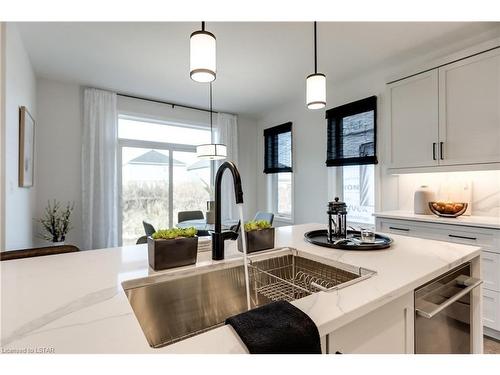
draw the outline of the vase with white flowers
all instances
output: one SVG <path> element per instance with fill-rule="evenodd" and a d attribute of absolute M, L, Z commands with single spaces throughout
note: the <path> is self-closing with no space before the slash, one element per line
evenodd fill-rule
<path fill-rule="evenodd" d="M 37 221 L 41 224 L 43 232 L 39 235 L 44 239 L 51 242 L 55 245 L 63 245 L 66 239 L 67 234 L 72 228 L 70 219 L 72 211 L 74 210 L 74 202 L 72 203 L 68 202 L 64 208 L 58 200 L 53 200 L 53 202 L 49 201 L 45 209 L 44 216 Z"/>

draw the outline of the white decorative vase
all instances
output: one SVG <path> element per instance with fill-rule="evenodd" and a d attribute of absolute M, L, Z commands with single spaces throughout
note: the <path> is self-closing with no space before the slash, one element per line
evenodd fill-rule
<path fill-rule="evenodd" d="M 434 193 L 430 190 L 428 186 L 423 185 L 415 191 L 414 196 L 414 213 L 417 214 L 429 215 L 432 214 L 429 207 L 428 203 L 434 200 Z"/>
<path fill-rule="evenodd" d="M 65 241 L 61 241 L 59 242 L 51 242 L 51 245 L 54 246 L 61 246 L 65 245 Z"/>

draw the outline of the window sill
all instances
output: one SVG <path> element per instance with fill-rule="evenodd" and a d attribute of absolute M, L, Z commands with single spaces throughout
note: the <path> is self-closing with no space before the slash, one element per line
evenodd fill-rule
<path fill-rule="evenodd" d="M 275 221 L 282 223 L 293 224 L 294 222 L 292 217 L 288 217 L 280 216 L 275 214 L 274 218 L 274 222 Z"/>

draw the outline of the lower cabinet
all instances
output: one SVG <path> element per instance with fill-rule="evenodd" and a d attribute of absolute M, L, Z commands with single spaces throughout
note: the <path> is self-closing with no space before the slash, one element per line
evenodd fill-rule
<path fill-rule="evenodd" d="M 405 354 L 414 353 L 414 297 L 413 292 L 407 294 L 340 328 L 330 333 L 327 337 L 328 342 L 327 347 L 329 354 Z"/>
<path fill-rule="evenodd" d="M 500 293 L 483 288 L 483 322 L 484 326 L 491 329 L 496 331 L 500 330 Z M 491 334 L 497 338 L 499 338 L 499 334 L 495 332 L 491 332 Z M 490 334 L 490 332 L 486 331 L 485 330 L 486 334 Z"/>
<path fill-rule="evenodd" d="M 478 246 L 482 248 L 481 255 L 481 276 L 484 282 L 482 289 L 483 291 L 483 325 L 490 330 L 485 330 L 485 333 L 496 338 L 500 338 L 500 230 L 447 224 L 437 224 L 425 222 L 417 222 L 409 220 L 398 219 L 376 218 L 376 230 L 382 232 L 452 242 Z"/>

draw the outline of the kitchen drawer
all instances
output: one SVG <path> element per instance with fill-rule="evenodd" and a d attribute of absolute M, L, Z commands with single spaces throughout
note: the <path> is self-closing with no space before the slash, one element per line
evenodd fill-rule
<path fill-rule="evenodd" d="M 397 220 L 377 219 L 376 224 L 376 230 L 380 232 L 397 234 L 409 236 L 414 237 L 428 238 L 425 232 L 421 230 L 418 226 L 409 221 Z"/>
<path fill-rule="evenodd" d="M 464 244 L 478 246 L 490 252 L 500 253 L 500 231 L 492 229 L 479 228 L 427 222 L 419 222 L 407 220 L 377 218 L 377 231 L 410 236 L 415 237 L 432 239 Z"/>
<path fill-rule="evenodd" d="M 481 256 L 481 261 L 482 277 L 484 281 L 483 288 L 494 291 L 500 292 L 500 254 L 494 253 L 487 251 L 482 251 Z"/>
<path fill-rule="evenodd" d="M 495 330 L 500 331 L 500 292 L 492 291 L 483 288 L 483 324 L 487 327 Z"/>
<path fill-rule="evenodd" d="M 445 226 L 448 227 L 443 229 L 448 238 L 448 241 L 463 244 L 481 246 L 482 248 L 489 249 L 492 251 L 500 252 L 498 248 L 498 241 L 496 237 L 491 233 L 485 233 L 479 229 L 475 229 L 470 227 L 459 228 L 447 228 L 451 226 Z"/>

